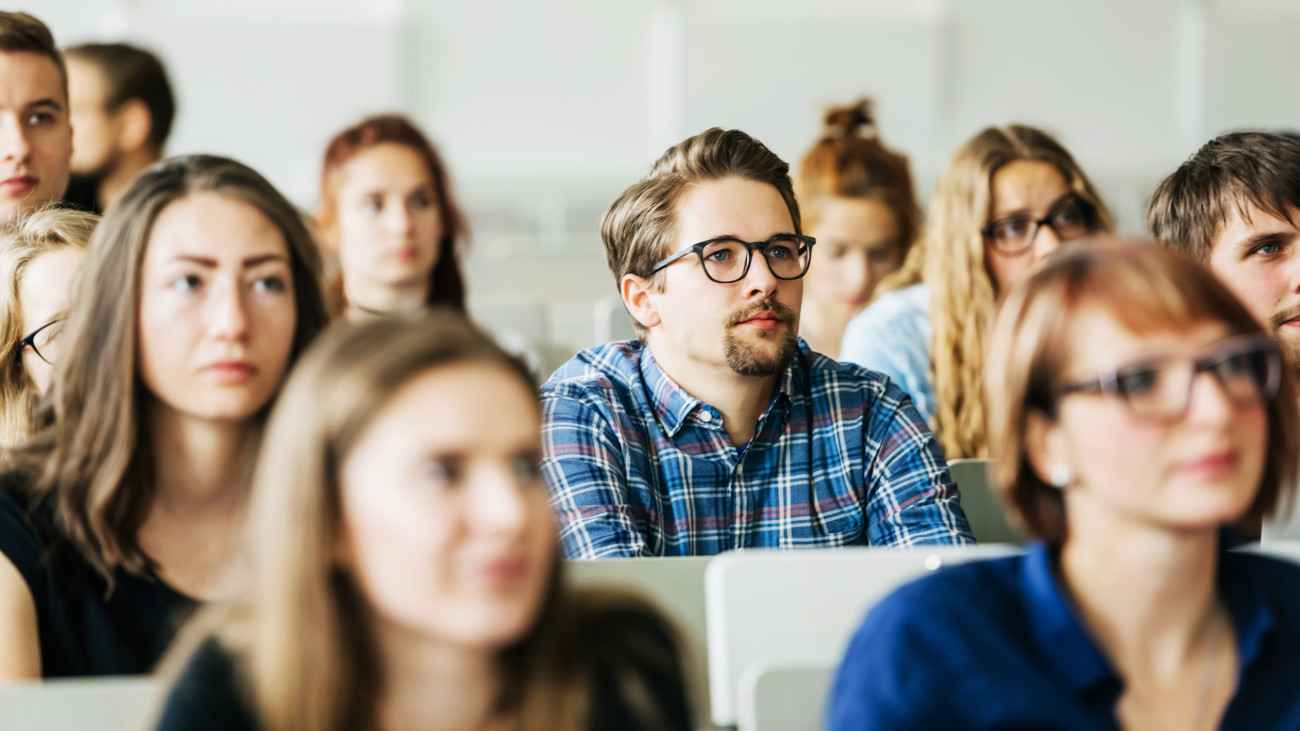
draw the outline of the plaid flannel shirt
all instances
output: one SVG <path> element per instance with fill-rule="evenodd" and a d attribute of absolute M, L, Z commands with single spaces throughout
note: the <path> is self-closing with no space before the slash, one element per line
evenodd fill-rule
<path fill-rule="evenodd" d="M 559 522 L 565 555 L 570 558 L 711 555 L 733 548 L 868 545 L 891 546 L 974 543 L 940 447 L 907 396 L 883 375 L 814 353 L 799 339 L 799 352 L 756 426 L 754 439 L 741 450 L 732 445 L 718 410 L 691 397 L 660 369 L 649 351 L 636 341 L 615 342 L 583 351 L 555 372 L 543 387 L 543 472 Z"/>

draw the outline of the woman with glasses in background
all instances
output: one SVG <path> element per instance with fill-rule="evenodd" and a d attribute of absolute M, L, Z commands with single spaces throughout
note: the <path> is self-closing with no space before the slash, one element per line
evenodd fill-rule
<path fill-rule="evenodd" d="M 832 108 L 826 112 L 824 133 L 803 158 L 795 184 L 805 230 L 820 243 L 806 277 L 800 320 L 800 334 L 813 350 L 838 360 L 845 328 L 850 320 L 866 307 L 878 283 L 901 266 L 919 231 L 921 214 L 914 196 L 911 176 L 907 158 L 886 148 L 879 138 L 870 101 L 864 99 L 853 105 Z"/>
<path fill-rule="evenodd" d="M 948 459 L 989 457 L 983 383 L 985 345 L 997 297 L 1044 256 L 1057 248 L 1062 242 L 1111 229 L 1109 214 L 1088 179 L 1068 151 L 1049 135 L 1030 126 L 988 127 L 963 144 L 940 177 L 930 208 L 923 242 L 913 249 L 903 269 L 882 285 L 878 300 L 848 325 L 840 358 L 886 373 L 911 395 L 922 415 L 930 421 Z"/>
<path fill-rule="evenodd" d="M 323 244 L 337 259 L 338 270 L 330 285 L 331 305 L 350 319 L 388 315 L 415 314 L 434 305 L 465 311 L 465 285 L 458 258 L 468 228 L 451 192 L 449 175 L 436 149 L 413 123 L 398 114 L 370 117 L 338 133 L 327 146 L 321 172 L 319 209 L 316 216 Z"/>
<path fill-rule="evenodd" d="M 1228 549 L 1244 535 L 1257 535 L 1261 521 L 1296 498 L 1297 390 L 1275 344 L 1243 306 L 1205 268 L 1155 244 L 1106 242 L 1067 247 L 1010 289 L 993 331 L 987 382 L 996 483 L 1007 506 L 1035 541 L 1023 555 L 953 566 L 904 587 L 873 608 L 851 642 L 834 685 L 829 729 L 936 729 L 1300 729 L 1300 565 Z"/>
<path fill-rule="evenodd" d="M 0 679 L 145 673 L 167 647 L 180 623 L 203 600 L 230 595 L 245 577 L 241 548 L 252 465 L 258 452 L 264 417 L 289 367 L 327 320 L 319 285 L 317 249 L 296 209 L 256 172 L 230 159 L 191 155 L 159 164 L 140 175 L 102 220 L 91 241 L 61 338 L 64 344 L 54 362 L 53 389 L 37 415 L 38 429 L 26 445 L 6 452 L 7 471 L 0 478 L 0 667 Z"/>
<path fill-rule="evenodd" d="M 442 312 L 426 320 L 384 319 L 332 329 L 291 377 L 269 421 L 265 451 L 253 483 L 251 514 L 252 591 L 228 606 L 213 606 L 177 644 L 177 680 L 158 723 L 162 731 L 204 729 L 281 731 L 479 729 L 579 731 L 686 731 L 691 723 L 673 631 L 635 599 L 569 588 L 562 580 L 554 518 L 539 474 L 541 414 L 534 381 L 525 367 L 455 313 Z"/>
<path fill-rule="evenodd" d="M 45 208 L 10 223 L 0 233 L 0 282 L 4 283 L 0 303 L 0 325 L 3 329 L 4 350 L 0 362 L 0 445 L 14 445 L 24 442 L 31 433 L 37 401 L 48 390 L 52 368 L 59 355 L 63 319 L 66 315 L 73 280 L 98 219 L 94 214 L 69 209 Z"/>

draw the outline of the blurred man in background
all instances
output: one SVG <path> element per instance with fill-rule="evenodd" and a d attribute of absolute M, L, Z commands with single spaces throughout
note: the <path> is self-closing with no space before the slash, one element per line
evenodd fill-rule
<path fill-rule="evenodd" d="M 39 20 L 27 14 L 0 11 L 0 220 L 7 220 L 62 197 L 68 185 L 71 150 L 71 127 L 69 121 L 66 71 L 50 30 Z"/>
<path fill-rule="evenodd" d="M 89 43 L 71 47 L 66 50 L 69 79 L 71 116 L 75 139 L 72 163 L 73 184 L 67 200 L 81 207 L 98 212 L 112 204 L 139 172 L 161 159 L 175 114 L 175 100 L 165 69 L 158 58 L 150 52 L 129 45 Z"/>

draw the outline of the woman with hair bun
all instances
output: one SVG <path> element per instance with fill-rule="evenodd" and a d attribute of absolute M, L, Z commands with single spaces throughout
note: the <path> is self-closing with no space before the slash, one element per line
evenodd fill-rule
<path fill-rule="evenodd" d="M 832 107 L 826 112 L 824 133 L 804 157 L 795 184 L 805 228 L 819 243 L 807 273 L 799 331 L 812 350 L 838 359 L 845 326 L 868 304 L 879 281 L 901 266 L 919 231 L 920 213 L 914 195 L 908 159 L 884 146 L 877 131 L 871 100 L 864 99 L 848 106 Z"/>

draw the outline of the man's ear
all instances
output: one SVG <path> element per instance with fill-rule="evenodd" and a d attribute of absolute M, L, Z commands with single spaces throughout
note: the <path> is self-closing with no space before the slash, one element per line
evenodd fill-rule
<path fill-rule="evenodd" d="M 620 293 L 624 304 L 632 318 L 644 328 L 648 330 L 660 324 L 660 320 L 655 301 L 655 293 L 650 280 L 634 274 L 627 274 L 620 280 Z"/>
<path fill-rule="evenodd" d="M 1031 410 L 1026 417 L 1025 440 L 1025 455 L 1039 479 L 1049 485 L 1053 484 L 1052 475 L 1053 470 L 1063 467 L 1073 470 L 1074 464 L 1068 449 L 1062 428 L 1039 411 Z"/>
<path fill-rule="evenodd" d="M 123 103 L 115 114 L 117 125 L 117 141 L 119 150 L 130 152 L 141 148 L 148 144 L 152 128 L 152 116 L 146 104 L 138 99 L 130 99 Z"/>

